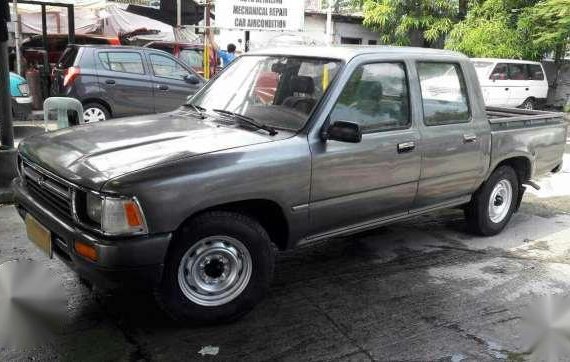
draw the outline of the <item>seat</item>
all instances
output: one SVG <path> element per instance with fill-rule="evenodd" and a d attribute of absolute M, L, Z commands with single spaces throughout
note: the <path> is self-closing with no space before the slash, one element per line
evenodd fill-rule
<path fill-rule="evenodd" d="M 287 107 L 295 109 L 305 114 L 309 114 L 317 102 L 313 97 L 315 86 L 313 78 L 306 76 L 291 76 L 291 91 L 295 95 L 285 98 L 282 104 Z"/>

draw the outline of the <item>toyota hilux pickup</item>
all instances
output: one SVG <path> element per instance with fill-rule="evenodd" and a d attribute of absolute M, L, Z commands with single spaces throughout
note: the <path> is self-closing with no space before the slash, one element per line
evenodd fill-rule
<path fill-rule="evenodd" d="M 274 253 L 325 239 L 352 234 L 443 208 L 463 207 L 469 231 L 482 235 L 494 235 L 502 231 L 518 208 L 527 185 L 535 186 L 537 177 L 560 170 L 568 127 L 560 114 L 507 108 L 485 108 L 473 63 L 460 53 L 429 49 L 392 47 L 328 48 L 305 47 L 255 51 L 238 58 L 180 108 L 172 112 L 89 124 L 30 137 L 19 144 L 19 177 L 13 181 L 16 206 L 25 223 L 29 239 L 50 256 L 55 255 L 86 280 L 106 288 L 144 288 L 153 292 L 160 306 L 177 320 L 224 321 L 235 319 L 253 308 L 268 290 L 274 271 Z M 272 73 L 277 82 L 273 90 L 259 97 L 259 78 Z"/>

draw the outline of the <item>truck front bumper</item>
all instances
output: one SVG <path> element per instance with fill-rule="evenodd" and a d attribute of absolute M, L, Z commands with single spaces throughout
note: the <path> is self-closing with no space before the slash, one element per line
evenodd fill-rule
<path fill-rule="evenodd" d="M 128 288 L 145 289 L 153 288 L 161 281 L 163 268 L 168 247 L 172 238 L 172 234 L 168 233 L 125 238 L 121 239 L 107 239 L 81 229 L 71 221 L 63 218 L 32 198 L 22 183 L 21 178 L 16 178 L 12 183 L 16 207 L 21 217 L 25 218 L 28 213 L 32 216 L 51 232 L 52 246 L 53 253 L 80 276 L 96 285 L 106 289 Z M 77 254 L 74 247 L 75 242 L 80 242 L 91 246 L 97 251 L 97 262 L 92 261 Z"/>

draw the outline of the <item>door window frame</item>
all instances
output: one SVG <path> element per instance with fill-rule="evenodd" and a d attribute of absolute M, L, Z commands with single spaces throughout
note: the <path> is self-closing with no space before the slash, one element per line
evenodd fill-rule
<path fill-rule="evenodd" d="M 473 120 L 473 109 L 471 103 L 471 97 L 470 90 L 465 78 L 465 74 L 463 65 L 461 62 L 449 60 L 416 60 L 415 64 L 417 79 L 419 90 L 419 99 L 421 103 L 422 125 L 429 127 L 434 127 L 464 125 L 471 124 Z M 466 102 L 468 114 L 467 120 L 462 122 L 458 122 L 442 124 L 427 124 L 425 120 L 424 101 L 420 76 L 419 67 L 419 63 L 438 63 L 451 65 L 455 65 L 459 71 L 459 76 L 460 86 L 462 85 L 465 92 Z M 507 68 L 508 71 L 508 65 Z"/>
<path fill-rule="evenodd" d="M 149 52 L 148 55 L 148 60 L 151 73 L 153 77 L 172 80 L 185 82 L 185 80 L 184 79 L 180 79 L 158 75 L 155 72 L 152 61 L 152 56 L 154 55 L 163 57 L 171 60 L 178 64 L 180 67 L 187 71 L 190 75 L 194 75 L 197 76 L 197 74 L 191 69 L 181 62 L 176 58 L 175 58 L 170 54 L 162 54 L 155 52 Z"/>
<path fill-rule="evenodd" d="M 135 75 L 147 75 L 147 70 L 145 64 L 145 58 L 141 52 L 130 50 L 106 49 L 96 51 L 97 56 L 98 66 L 102 66 L 103 70 L 116 73 Z M 109 54 L 112 53 L 129 53 L 138 54 L 140 58 L 142 67 L 143 73 L 138 73 L 121 71 L 117 70 L 109 69 L 105 67 L 104 62 L 99 56 L 103 53 Z M 108 60 L 108 55 L 107 58 Z"/>
<path fill-rule="evenodd" d="M 368 134 L 383 133 L 406 130 L 410 129 L 413 125 L 412 106 L 412 94 L 409 71 L 407 63 L 402 59 L 385 59 L 381 60 L 368 60 L 358 64 L 354 68 L 351 72 L 346 81 L 342 86 L 339 93 L 334 102 L 327 116 L 327 121 L 324 123 L 327 128 L 331 121 L 331 116 L 334 110 L 343 94 L 346 87 L 350 81 L 354 73 L 361 67 L 373 64 L 400 64 L 403 68 L 405 79 L 405 84 L 407 88 L 407 94 L 408 102 L 407 106 L 408 112 L 408 122 L 407 126 L 387 129 L 384 130 L 380 129 L 363 130 L 361 125 L 359 123 L 363 136 Z M 347 120 L 355 123 L 358 124 L 358 122 Z M 339 68 L 339 72 L 343 69 Z"/>

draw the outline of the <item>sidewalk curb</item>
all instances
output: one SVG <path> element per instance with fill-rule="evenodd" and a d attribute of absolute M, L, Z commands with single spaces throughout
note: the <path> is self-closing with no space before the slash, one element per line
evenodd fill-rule
<path fill-rule="evenodd" d="M 13 191 L 11 187 L 2 187 L 4 188 L 0 188 L 0 204 L 13 204 L 14 200 L 14 195 Z"/>

